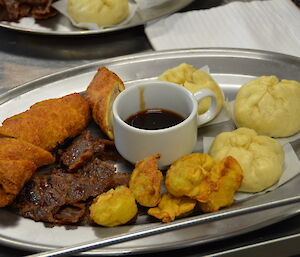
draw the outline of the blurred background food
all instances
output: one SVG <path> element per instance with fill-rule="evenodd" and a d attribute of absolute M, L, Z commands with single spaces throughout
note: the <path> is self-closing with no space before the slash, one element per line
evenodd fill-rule
<path fill-rule="evenodd" d="M 127 18 L 129 11 L 128 0 L 88 0 L 90 1 L 84 0 L 68 0 L 67 7 L 68 12 L 71 17 L 78 23 L 95 23 L 100 26 L 113 25 L 117 24 L 121 22 Z"/>

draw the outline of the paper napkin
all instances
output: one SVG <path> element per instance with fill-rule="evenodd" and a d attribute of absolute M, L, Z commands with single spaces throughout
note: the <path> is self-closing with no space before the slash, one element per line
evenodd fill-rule
<path fill-rule="evenodd" d="M 155 50 L 161 50 L 206 47 L 218 47 L 241 48 L 265 50 L 283 53 L 296 56 L 300 56 L 300 9 L 290 0 L 265 0 L 263 1 L 235 1 L 216 7 L 209 9 L 192 11 L 183 13 L 176 13 L 167 17 L 148 23 L 145 27 L 145 32 L 150 42 Z"/>

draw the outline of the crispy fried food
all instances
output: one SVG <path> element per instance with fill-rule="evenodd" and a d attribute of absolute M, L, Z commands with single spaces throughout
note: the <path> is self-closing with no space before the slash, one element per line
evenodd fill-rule
<path fill-rule="evenodd" d="M 12 138 L 0 138 L 0 160 L 25 160 L 32 161 L 38 167 L 49 164 L 54 163 L 55 159 L 53 155 L 49 152 L 41 148 L 21 140 L 16 139 Z"/>
<path fill-rule="evenodd" d="M 213 167 L 210 173 L 210 177 L 213 182 L 217 184 L 217 189 L 211 192 L 208 202 L 204 203 L 200 203 L 200 207 L 203 212 L 213 212 L 218 210 L 221 208 L 229 206 L 233 203 L 234 199 L 234 194 L 240 187 L 242 183 L 243 175 L 243 171 L 237 160 L 230 156 L 228 156 L 218 163 Z"/>
<path fill-rule="evenodd" d="M 86 91 L 85 97 L 88 101 L 90 105 L 92 110 L 92 114 L 95 121 L 101 129 L 110 139 L 114 138 L 113 132 L 113 128 L 112 105 L 114 100 L 119 93 L 125 89 L 124 85 L 121 79 L 114 73 L 106 68 L 102 66 L 98 70 L 93 79 L 90 83 Z"/>
<path fill-rule="evenodd" d="M 125 224 L 135 217 L 138 211 L 134 196 L 130 189 L 125 186 L 119 186 L 115 189 L 110 189 L 109 191 L 102 194 L 95 198 L 90 208 L 90 216 L 94 222 L 100 225 L 110 227 Z"/>
<path fill-rule="evenodd" d="M 3 207 L 7 205 L 11 204 L 24 185 L 30 178 L 36 169 L 36 165 L 32 162 L 27 160 L 0 160 L 0 207 Z"/>
<path fill-rule="evenodd" d="M 201 202 L 208 202 L 210 193 L 214 188 L 214 184 L 209 178 L 209 173 L 212 168 L 215 164 L 215 162 L 209 155 L 200 153 L 193 153 L 184 156 L 175 161 L 167 171 L 165 185 L 169 193 L 177 197 L 186 196 L 196 199 Z"/>
<path fill-rule="evenodd" d="M 141 205 L 147 207 L 152 207 L 156 206 L 159 202 L 161 197 L 160 193 L 160 189 L 161 183 L 163 176 L 160 170 L 158 170 L 158 161 L 161 157 L 160 153 L 155 155 L 150 156 L 141 161 L 136 164 L 135 168 L 132 173 L 129 183 L 129 187 L 133 193 L 137 202 Z"/>
<path fill-rule="evenodd" d="M 30 109 L 22 113 L 13 116 L 5 120 L 0 128 L 0 135 L 14 137 L 23 140 L 47 150 L 51 150 L 56 147 L 56 145 L 63 142 L 66 138 L 75 136 L 81 132 L 88 124 L 90 117 L 90 112 L 88 103 L 80 94 L 74 93 L 63 97 L 44 101 L 34 104 Z"/>
<path fill-rule="evenodd" d="M 197 201 L 188 197 L 176 197 L 168 193 L 164 193 L 158 206 L 153 208 L 148 209 L 148 214 L 162 220 L 162 222 L 170 222 L 175 220 L 175 218 L 179 218 L 188 215 L 194 208 L 197 202 Z"/>

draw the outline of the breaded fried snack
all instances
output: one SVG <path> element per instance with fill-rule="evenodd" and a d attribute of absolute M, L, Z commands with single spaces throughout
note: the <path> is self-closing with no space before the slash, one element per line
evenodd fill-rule
<path fill-rule="evenodd" d="M 3 207 L 12 203 L 12 202 L 23 187 L 24 185 L 30 178 L 36 169 L 36 165 L 32 162 L 27 160 L 0 160 L 0 207 Z"/>
<path fill-rule="evenodd" d="M 239 191 L 246 192 L 259 192 L 275 184 L 279 179 L 282 173 L 284 158 L 284 153 L 281 145 L 276 140 L 266 136 L 261 136 L 256 133 L 255 130 L 246 128 L 240 128 L 230 132 L 224 132 L 218 135 L 214 140 L 210 148 L 209 153 L 218 163 L 228 156 L 231 156 L 237 160 L 243 171 L 243 181 Z"/>
<path fill-rule="evenodd" d="M 160 75 L 158 79 L 161 80 L 171 82 L 182 85 L 192 93 L 194 93 L 203 89 L 207 88 L 211 90 L 215 93 L 217 100 L 217 112 L 221 112 L 220 111 L 223 105 L 223 99 L 224 101 L 223 93 L 220 87 L 208 73 L 202 70 L 198 70 L 189 64 L 183 63 L 173 68 L 169 69 L 165 71 Z M 201 114 L 205 113 L 209 108 L 211 99 L 208 97 L 199 103 L 198 109 L 198 113 Z"/>
<path fill-rule="evenodd" d="M 258 134 L 273 137 L 288 137 L 300 131 L 300 83 L 292 80 L 280 80 L 275 76 L 262 76 L 247 83 L 240 88 L 236 97 L 234 108 L 234 117 L 236 122 L 239 127 L 245 127 L 254 129 Z"/>
<path fill-rule="evenodd" d="M 173 221 L 177 218 L 183 217 L 191 213 L 194 208 L 196 205 L 197 201 L 187 197 L 175 197 L 168 193 L 164 193 L 158 206 L 153 208 L 148 209 L 148 214 L 157 218 L 158 219 L 162 220 L 162 222 L 169 222 Z"/>
<path fill-rule="evenodd" d="M 160 193 L 161 189 L 161 184 L 163 176 L 160 170 L 158 170 L 158 161 L 161 157 L 160 154 L 155 154 L 157 155 L 150 156 L 141 161 L 136 164 L 131 176 L 129 183 L 129 187 L 133 193 L 137 202 L 141 205 L 147 207 L 152 207 L 156 206 L 159 202 L 161 197 Z"/>
<path fill-rule="evenodd" d="M 90 216 L 94 222 L 100 225 L 110 227 L 125 224 L 135 217 L 138 210 L 133 193 L 131 191 L 128 187 L 124 186 L 119 186 L 115 189 L 110 189 L 109 191 L 102 194 L 95 198 L 90 208 Z"/>
<path fill-rule="evenodd" d="M 230 206 L 234 200 L 234 195 L 236 191 L 240 188 L 242 182 L 243 176 L 243 172 L 241 167 L 237 161 L 233 157 L 229 156 L 218 163 L 213 167 L 210 173 L 210 178 L 217 186 L 214 191 L 211 192 L 209 199 L 206 203 L 200 203 L 200 207 L 203 212 L 215 212 L 221 208 Z"/>
<path fill-rule="evenodd" d="M 68 0 L 67 6 L 67 10 L 70 16 L 78 23 L 95 23 L 99 25 L 99 26 L 114 25 L 119 23 L 126 19 L 129 13 L 128 0 L 88 0 L 90 1 L 82 0 Z"/>
<path fill-rule="evenodd" d="M 215 160 L 207 154 L 197 153 L 193 153 L 184 156 L 175 161 L 170 167 L 167 171 L 166 175 L 165 184 L 167 191 L 176 197 L 187 196 L 197 200 L 201 202 L 208 202 L 210 193 L 214 188 L 214 184 L 209 177 L 209 173 L 215 164 Z"/>
<path fill-rule="evenodd" d="M 79 93 L 75 93 L 59 98 L 47 100 L 35 104 L 28 110 L 22 113 L 13 116 L 5 120 L 0 128 L 0 135 L 12 137 L 25 141 L 49 151 L 56 147 L 58 144 L 63 142 L 66 138 L 75 136 L 81 132 L 87 125 L 90 119 L 90 112 L 88 103 Z"/>
<path fill-rule="evenodd" d="M 0 138 L 0 160 L 25 160 L 32 161 L 38 167 L 49 164 L 54 163 L 55 159 L 53 155 L 49 152 L 41 148 L 27 142 L 20 140 L 12 138 Z"/>
<path fill-rule="evenodd" d="M 113 124 L 112 105 L 114 100 L 120 92 L 125 89 L 124 85 L 121 79 L 114 73 L 106 68 L 107 67 L 102 66 L 98 70 L 93 79 L 87 88 L 85 96 L 89 103 L 91 108 L 94 121 L 98 124 L 101 129 L 110 139 L 114 139 L 113 130 Z"/>

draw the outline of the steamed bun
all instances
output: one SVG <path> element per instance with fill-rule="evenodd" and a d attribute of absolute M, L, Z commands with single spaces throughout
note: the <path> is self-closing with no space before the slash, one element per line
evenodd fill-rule
<path fill-rule="evenodd" d="M 129 13 L 128 0 L 87 0 L 89 1 L 83 0 L 68 0 L 67 9 L 70 16 L 78 23 L 95 23 L 99 25 L 99 26 L 114 25 L 119 23 L 126 19 Z"/>
<path fill-rule="evenodd" d="M 281 145 L 276 140 L 266 136 L 260 136 L 252 129 L 244 128 L 240 128 L 230 132 L 224 132 L 218 135 L 214 140 L 211 146 L 209 153 L 217 162 L 228 156 L 234 157 L 239 163 L 243 170 L 243 175 L 244 177 L 239 191 L 248 192 L 259 192 L 271 186 L 277 182 L 281 176 L 284 160 L 284 153 Z"/>
<path fill-rule="evenodd" d="M 240 88 L 236 97 L 234 108 L 234 117 L 238 126 L 254 129 L 259 134 L 274 137 L 288 137 L 300 131 L 300 83 L 296 81 L 288 80 L 279 81 L 276 76 L 262 76 L 244 85 Z"/>
<path fill-rule="evenodd" d="M 171 82 L 182 85 L 192 93 L 194 93 L 200 90 L 207 88 L 213 91 L 217 98 L 217 113 L 221 110 L 223 103 L 223 93 L 219 86 L 213 79 L 209 74 L 204 71 L 195 69 L 193 66 L 185 63 L 183 63 L 171 69 L 165 71 L 160 75 L 158 79 L 161 80 Z M 199 114 L 203 114 L 208 110 L 210 105 L 210 100 L 209 96 L 199 103 L 198 112 Z"/>

